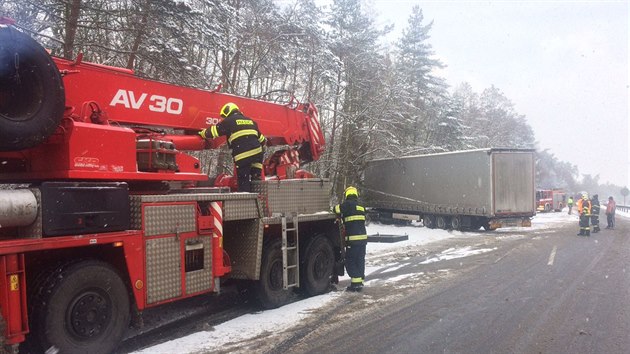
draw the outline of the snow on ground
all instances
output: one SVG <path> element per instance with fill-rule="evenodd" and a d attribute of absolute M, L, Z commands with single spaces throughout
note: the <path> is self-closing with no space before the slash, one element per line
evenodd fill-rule
<path fill-rule="evenodd" d="M 310 316 L 312 312 L 334 301 L 344 293 L 334 292 L 306 299 L 275 309 L 244 315 L 216 326 L 210 330 L 202 331 L 135 352 L 136 354 L 145 353 L 157 354 L 164 353 L 199 353 L 219 348 L 223 351 L 229 350 L 230 346 L 239 347 L 243 342 L 273 333 L 285 331 Z M 428 229 L 414 223 L 409 226 L 392 226 L 372 223 L 367 228 L 368 234 L 408 235 L 408 240 L 395 243 L 368 243 L 366 260 L 390 254 L 403 253 L 407 249 L 454 237 L 471 237 L 483 235 L 478 232 L 465 232 Z M 517 231 L 523 234 L 537 234 L 558 224 L 577 223 L 578 219 L 576 214 L 568 215 L 565 208 L 564 212 L 539 214 L 533 219 L 531 228 L 512 228 L 495 230 L 500 238 L 500 233 Z M 427 259 L 423 264 L 433 263 L 449 259 L 460 258 L 491 251 L 494 249 L 474 249 L 470 247 L 448 249 Z M 383 264 L 366 266 L 366 275 L 378 271 L 393 271 L 403 266 L 399 261 Z M 421 273 L 401 275 L 387 279 L 385 284 L 393 284 L 418 275 Z M 630 213 L 617 213 L 621 216 L 630 218 Z M 370 286 L 370 280 L 365 284 Z M 339 279 L 348 279 L 347 276 Z M 380 279 L 379 284 L 384 282 Z"/>

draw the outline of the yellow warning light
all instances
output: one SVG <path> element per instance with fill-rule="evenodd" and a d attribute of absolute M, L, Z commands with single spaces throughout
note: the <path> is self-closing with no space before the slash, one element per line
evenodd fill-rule
<path fill-rule="evenodd" d="M 121 241 L 117 241 L 119 242 L 115 242 L 113 243 L 113 247 L 121 247 L 125 244 Z"/>
<path fill-rule="evenodd" d="M 144 284 L 142 280 L 136 280 L 135 284 L 135 288 L 139 290 L 141 290 L 143 288 Z"/>

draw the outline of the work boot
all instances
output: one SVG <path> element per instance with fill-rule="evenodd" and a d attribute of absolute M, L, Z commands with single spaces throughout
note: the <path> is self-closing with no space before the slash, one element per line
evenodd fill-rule
<path fill-rule="evenodd" d="M 363 285 L 359 283 L 351 283 L 346 289 L 347 291 L 356 292 L 360 292 L 362 289 Z"/>

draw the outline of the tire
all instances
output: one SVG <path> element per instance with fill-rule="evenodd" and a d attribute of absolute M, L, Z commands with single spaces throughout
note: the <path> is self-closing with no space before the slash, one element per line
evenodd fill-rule
<path fill-rule="evenodd" d="M 36 346 L 45 351 L 53 347 L 60 353 L 111 353 L 120 342 L 129 325 L 130 307 L 128 291 L 122 279 L 114 268 L 103 262 L 90 260 L 76 262 L 59 267 L 49 273 L 32 298 L 31 324 L 32 330 L 30 342 L 35 342 Z"/>
<path fill-rule="evenodd" d="M 549 204 L 545 204 L 544 209 L 545 212 L 549 212 L 551 209 L 550 205 Z"/>
<path fill-rule="evenodd" d="M 423 222 L 424 226 L 430 229 L 435 229 L 435 217 L 432 215 L 424 215 L 423 218 Z"/>
<path fill-rule="evenodd" d="M 9 27 L 0 28 L 0 151 L 16 151 L 36 146 L 53 133 L 61 121 L 65 108 L 65 96 L 62 78 L 57 67 L 48 53 L 34 40 L 29 36 Z"/>
<path fill-rule="evenodd" d="M 314 237 L 304 252 L 304 261 L 301 266 L 301 289 L 306 295 L 311 296 L 322 294 L 326 292 L 330 289 L 331 279 L 333 273 L 335 262 L 335 258 L 331 242 L 323 235 Z"/>
<path fill-rule="evenodd" d="M 461 230 L 461 217 L 459 216 L 453 216 L 450 221 L 450 225 L 453 230 Z"/>
<path fill-rule="evenodd" d="M 448 227 L 448 221 L 446 217 L 444 216 L 438 215 L 440 216 L 436 216 L 435 220 L 435 224 L 437 228 L 442 229 L 447 229 Z"/>
<path fill-rule="evenodd" d="M 261 306 L 266 309 L 270 309 L 280 307 L 288 302 L 291 294 L 289 290 L 283 289 L 283 267 L 281 245 L 281 240 L 275 240 L 265 244 L 262 257 L 260 274 L 260 278 L 255 285 L 255 291 L 256 297 Z"/>

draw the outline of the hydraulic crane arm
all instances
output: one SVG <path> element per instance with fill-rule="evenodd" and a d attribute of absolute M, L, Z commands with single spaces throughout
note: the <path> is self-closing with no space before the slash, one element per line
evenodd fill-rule
<path fill-rule="evenodd" d="M 319 159 L 325 147 L 324 137 L 319 124 L 317 110 L 313 104 L 293 102 L 283 105 L 249 98 L 165 83 L 138 77 L 131 70 L 84 62 L 81 55 L 74 61 L 49 56 L 47 52 L 31 38 L 8 25 L 0 25 L 0 160 L 0 179 L 13 181 L 55 179 L 152 180 L 201 180 L 208 177 L 201 174 L 198 160 L 182 151 L 214 148 L 226 142 L 224 137 L 208 143 L 199 137 L 196 132 L 220 122 L 219 110 L 226 102 L 235 102 L 246 116 L 253 118 L 271 145 L 288 147 L 285 151 L 267 162 L 275 166 L 290 164 L 295 167 Z M 266 169 L 267 174 L 277 173 L 275 167 Z M 171 133 L 165 133 L 165 128 L 173 128 Z"/>
<path fill-rule="evenodd" d="M 310 156 L 299 156 L 304 163 L 318 159 L 324 148 L 324 141 L 318 119 L 316 108 L 311 104 L 298 103 L 285 105 L 276 104 L 245 97 L 169 84 L 141 78 L 134 75 L 130 70 L 105 66 L 81 61 L 71 61 L 59 58 L 52 58 L 64 77 L 64 83 L 66 90 L 66 106 L 75 112 L 87 102 L 97 102 L 101 110 L 106 113 L 108 120 L 124 124 L 171 128 L 187 130 L 199 130 L 218 123 L 221 119 L 219 113 L 221 107 L 229 101 L 238 105 L 242 112 L 256 121 L 263 134 L 269 138 L 271 145 L 295 145 L 310 144 Z"/>

